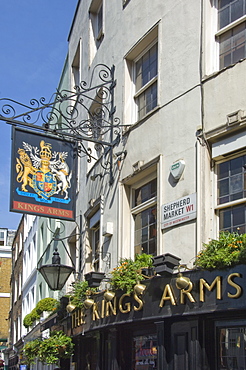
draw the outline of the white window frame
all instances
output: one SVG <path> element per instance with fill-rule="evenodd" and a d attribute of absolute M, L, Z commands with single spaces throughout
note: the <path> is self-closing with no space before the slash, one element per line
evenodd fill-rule
<path fill-rule="evenodd" d="M 101 251 L 102 239 L 102 232 L 101 227 L 102 223 L 101 216 L 101 209 L 99 204 L 99 209 L 97 205 L 97 211 L 96 209 L 94 213 L 88 215 L 87 217 L 88 221 L 89 240 L 91 252 L 91 269 L 94 271 L 101 271 L 102 265 Z M 96 250 L 96 244 L 95 246 L 96 238 L 96 233 L 99 233 L 99 243 L 98 250 Z M 95 259 L 96 253 L 98 253 L 99 257 Z M 96 264 L 98 267 L 95 269 Z"/>
<path fill-rule="evenodd" d="M 229 66 L 234 64 L 235 63 L 230 63 L 229 65 L 224 67 L 220 67 L 220 37 L 225 34 L 229 31 L 242 24 L 246 22 L 246 14 L 242 16 L 234 21 L 223 27 L 219 29 L 218 30 L 219 26 L 219 0 L 216 0 L 217 16 L 217 32 L 215 32 L 215 36 L 216 42 L 218 45 L 218 54 L 217 52 L 218 58 L 218 68 L 219 70 L 225 68 L 229 67 Z M 246 54 L 245 57 L 242 59 L 246 58 Z M 246 45 L 246 40 L 245 43 Z M 239 61 L 235 62 L 236 63 Z"/>
<path fill-rule="evenodd" d="M 229 201 L 225 203 L 219 204 L 218 203 L 218 193 L 217 195 L 218 188 L 217 190 L 218 184 L 218 174 L 217 176 L 218 165 L 222 163 L 226 162 L 230 160 L 235 159 L 244 155 L 246 155 L 246 150 L 242 151 L 240 151 L 237 153 L 229 155 L 225 158 L 223 160 L 221 159 L 216 161 L 215 185 L 216 189 L 215 191 L 216 195 L 215 200 L 215 206 L 214 208 L 217 216 L 217 220 L 218 230 L 220 229 L 219 226 L 220 219 L 219 218 L 219 212 L 224 209 L 229 209 L 232 207 L 238 206 L 243 204 L 246 203 L 246 198 L 244 197 L 233 201 Z"/>
<path fill-rule="evenodd" d="M 158 55 L 159 45 L 159 22 L 157 22 L 129 51 L 124 57 L 125 63 L 125 91 L 124 102 L 125 100 L 124 109 L 124 120 L 130 124 L 134 124 L 144 118 L 153 113 L 158 108 L 159 100 L 159 90 L 158 83 L 160 71 L 159 70 L 159 59 Z M 136 92 L 135 77 L 135 64 L 154 44 L 157 44 L 157 76 L 151 80 L 140 90 Z M 138 114 L 138 108 L 137 103 L 135 100 L 138 96 L 150 86 L 156 82 L 157 80 L 157 106 L 147 113 L 143 118 L 139 119 Z"/>
<path fill-rule="evenodd" d="M 134 100 L 136 108 L 136 117 L 137 121 L 141 120 L 149 114 L 153 112 L 153 111 L 158 105 L 158 42 L 157 38 L 149 45 L 143 50 L 133 62 L 133 67 L 134 87 L 135 91 L 134 96 Z M 157 44 L 157 75 L 155 76 L 144 85 L 138 90 L 136 90 L 136 67 L 137 63 L 143 56 L 147 54 L 150 49 Z M 145 112 L 144 116 L 143 114 L 140 118 L 138 110 L 138 105 L 137 101 L 139 97 L 145 93 L 149 88 L 155 84 L 156 82 L 157 84 L 157 99 L 156 106 L 149 111 L 150 112 Z M 146 105 L 145 108 L 146 110 Z"/>
<path fill-rule="evenodd" d="M 90 59 L 92 60 L 103 39 L 104 35 L 104 0 L 92 0 L 89 8 L 90 22 L 91 39 L 90 43 L 91 55 Z M 98 22 L 100 11 L 101 13 L 101 27 L 102 28 L 98 29 Z"/>
<path fill-rule="evenodd" d="M 154 206 L 156 206 L 156 210 L 158 210 L 158 182 L 157 174 L 156 172 L 152 172 L 151 174 L 138 181 L 131 186 L 131 200 L 130 198 L 131 206 L 131 210 L 132 228 L 131 226 L 132 234 L 132 247 L 134 257 L 135 255 L 135 216 L 139 214 L 145 210 L 150 208 Z M 140 204 L 136 206 L 133 206 L 134 202 L 135 190 L 154 180 L 155 178 L 157 182 L 157 195 Z M 157 231 L 156 244 L 156 256 L 158 252 L 158 233 Z M 156 227 L 157 229 L 158 221 L 158 211 L 156 213 Z"/>
<path fill-rule="evenodd" d="M 80 39 L 71 65 L 71 89 L 74 90 L 76 86 L 79 86 L 81 81 L 81 43 L 81 39 Z"/>

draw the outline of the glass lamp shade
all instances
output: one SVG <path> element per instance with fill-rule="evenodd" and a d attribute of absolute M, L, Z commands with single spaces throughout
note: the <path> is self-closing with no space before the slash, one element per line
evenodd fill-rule
<path fill-rule="evenodd" d="M 74 267 L 58 264 L 47 264 L 49 265 L 44 265 L 40 266 L 38 270 L 42 275 L 51 290 L 61 290 L 65 284 L 71 273 L 75 270 Z"/>

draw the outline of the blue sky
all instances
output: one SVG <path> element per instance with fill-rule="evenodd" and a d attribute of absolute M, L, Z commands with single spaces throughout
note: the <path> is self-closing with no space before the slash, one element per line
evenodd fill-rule
<path fill-rule="evenodd" d="M 68 47 L 67 39 L 78 0 L 2 0 L 0 8 L 0 98 L 10 98 L 28 105 L 32 98 L 39 99 L 44 96 L 48 101 L 57 87 L 64 63 Z M 0 120 L 1 145 L 0 143 L 0 227 L 4 227 L 12 229 L 17 229 L 21 215 L 9 211 L 10 170 L 11 150 L 11 127 Z"/>

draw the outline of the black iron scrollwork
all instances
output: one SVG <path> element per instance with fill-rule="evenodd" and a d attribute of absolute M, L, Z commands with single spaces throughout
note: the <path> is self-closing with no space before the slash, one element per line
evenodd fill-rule
<path fill-rule="evenodd" d="M 114 90 L 116 83 L 114 76 L 115 67 L 110 68 L 103 64 L 97 64 L 92 71 L 90 80 L 88 84 L 84 81 L 74 87 L 74 90 L 66 90 L 56 91 L 47 102 L 44 96 L 38 100 L 33 98 L 28 105 L 6 98 L 0 98 L 0 120 L 19 126 L 24 126 L 33 130 L 43 131 L 66 138 L 78 143 L 77 155 L 87 155 L 90 162 L 93 157 L 91 148 L 83 142 L 94 142 L 98 151 L 101 147 L 104 151 L 104 157 L 108 157 L 101 163 L 105 167 L 110 167 L 111 178 L 110 182 L 112 183 L 112 149 L 115 144 L 119 142 L 120 134 L 120 119 L 113 116 L 116 110 L 114 104 Z"/>

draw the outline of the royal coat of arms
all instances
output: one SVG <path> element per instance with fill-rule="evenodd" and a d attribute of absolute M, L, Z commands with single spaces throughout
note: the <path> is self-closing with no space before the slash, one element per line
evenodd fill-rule
<path fill-rule="evenodd" d="M 22 196 L 33 197 L 37 202 L 51 203 L 54 201 L 58 202 L 69 203 L 70 199 L 69 200 L 68 190 L 71 186 L 71 180 L 72 174 L 66 161 L 68 154 L 67 152 L 62 152 L 52 151 L 52 145 L 41 139 L 39 147 L 33 146 L 26 142 L 22 142 L 23 147 L 18 149 L 18 153 L 19 157 L 16 158 L 16 182 L 21 183 L 21 187 L 16 189 L 17 193 Z M 59 195 L 59 197 L 53 195 Z"/>

